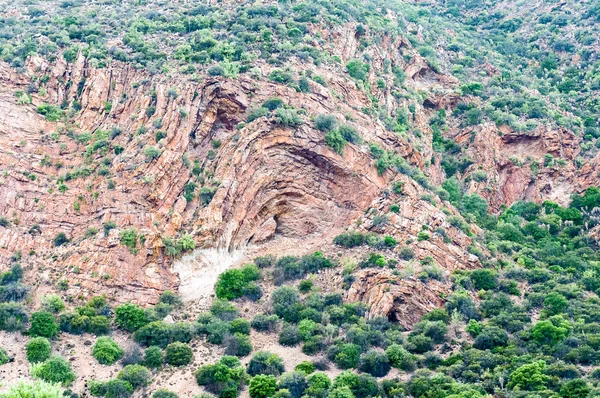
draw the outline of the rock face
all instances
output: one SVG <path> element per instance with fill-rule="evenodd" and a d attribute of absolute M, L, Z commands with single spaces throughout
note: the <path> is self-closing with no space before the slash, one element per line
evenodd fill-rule
<path fill-rule="evenodd" d="M 191 235 L 197 247 L 232 252 L 282 236 L 302 240 L 309 236 L 322 236 L 326 240 L 351 225 L 360 230 L 377 228 L 401 241 L 414 241 L 415 259 L 428 261 L 446 271 L 480 266 L 476 257 L 468 253 L 472 238 L 448 223 L 448 215 L 458 215 L 450 203 L 423 199 L 428 193 L 410 179 L 390 171 L 378 174 L 370 148 L 371 143 L 402 158 L 427 173 L 435 185 L 444 180 L 440 156 L 433 152 L 430 118 L 441 109 L 451 112 L 459 100 L 456 78 L 436 72 L 406 39 L 384 37 L 381 45 L 365 50 L 372 63 L 366 86 L 349 78 L 343 65 L 291 65 L 326 79 L 326 86 L 311 81 L 308 94 L 267 80 L 273 66 L 258 60 L 250 78 L 246 73 L 235 79 L 205 76 L 153 74 L 116 61 L 103 68 L 92 67 L 81 53 L 72 64 L 59 57 L 53 65 L 33 56 L 19 72 L 0 62 L 0 214 L 10 225 L 0 228 L 0 257 L 6 265 L 17 253 L 39 285 L 68 281 L 68 294 L 79 297 L 103 292 L 121 301 L 155 302 L 161 290 L 178 288 L 180 277 L 172 268 L 173 258 L 166 256 L 165 243 L 185 233 Z M 598 182 L 598 158 L 576 169 L 579 141 L 570 131 L 542 126 L 525 133 L 486 124 L 468 128 L 453 126 L 443 133 L 464 147 L 474 162 L 461 177 L 468 182 L 468 190 L 485 196 L 494 210 L 518 200 L 553 200 L 564 204 L 570 195 Z M 362 285 L 354 287 L 349 299 L 360 299 L 373 304 L 373 315 L 416 314 L 435 304 L 436 290 L 426 294 L 426 301 L 403 305 L 407 280 L 396 281 L 382 273 L 387 285 L 399 286 L 382 295 L 377 277 L 364 272 Z M 341 155 L 326 145 L 325 133 L 314 129 L 311 118 L 327 113 L 359 130 L 363 142 L 348 144 Z M 411 124 L 420 134 L 396 134 L 380 120 L 393 120 L 408 109 L 408 98 L 390 90 L 394 85 L 379 81 L 376 71 L 388 68 L 402 71 L 405 88 L 420 100 L 410 108 Z M 321 32 L 332 36 L 323 49 L 341 54 L 343 63 L 356 56 L 360 44 L 353 24 Z M 297 108 L 301 123 L 292 127 L 264 115 L 247 123 L 249 113 L 270 98 L 281 98 L 285 106 Z M 374 211 L 387 214 L 393 198 L 399 209 L 385 226 L 374 226 Z M 64 108 L 68 115 L 62 122 L 42 115 L 45 105 Z M 392 197 L 386 188 L 393 179 L 404 181 L 406 191 L 402 197 Z M 391 110 L 390 115 L 377 115 L 377 102 Z M 122 236 L 126 231 L 135 238 L 128 249 Z M 432 239 L 415 240 L 425 226 Z M 568 160 L 565 165 L 547 160 L 549 156 Z M 30 102 L 15 92 L 32 92 Z M 413 279 L 413 289 L 430 289 Z M 485 180 L 470 177 L 484 171 Z M 57 240 L 63 233 L 69 242 Z"/>
<path fill-rule="evenodd" d="M 324 113 L 334 114 L 341 120 L 369 99 L 348 80 L 336 81 L 334 87 L 347 93 L 342 106 L 331 91 L 315 84 L 311 94 L 303 94 L 282 85 L 245 79 L 206 79 L 199 82 L 150 76 L 127 65 L 115 64 L 106 69 L 91 68 L 81 56 L 74 64 L 47 64 L 34 57 L 27 66 L 28 74 L 18 74 L 2 64 L 0 107 L 3 111 L 0 148 L 5 172 L 0 190 L 0 214 L 12 219 L 11 227 L 0 229 L 3 256 L 6 260 L 17 250 L 26 255 L 31 270 L 50 265 L 46 284 L 68 279 L 71 295 L 102 291 L 109 294 L 119 292 L 118 299 L 152 303 L 165 288 L 176 288 L 180 281 L 170 268 L 172 260 L 165 256 L 163 238 L 187 231 L 202 248 L 219 247 L 231 250 L 270 239 L 277 234 L 298 238 L 343 228 L 364 211 L 392 176 L 378 176 L 367 146 L 348 145 L 341 156 L 326 145 L 322 132 L 313 129 L 309 117 Z M 357 114 L 353 123 L 366 139 L 421 165 L 422 159 L 412 146 L 366 115 Z M 248 111 L 271 97 L 280 97 L 288 105 L 302 104 L 303 124 L 293 128 L 280 126 L 263 117 L 244 125 Z M 68 124 L 48 121 L 34 109 L 38 105 L 71 103 L 75 98 L 81 109 Z M 24 89 L 40 76 L 46 76 L 45 96 L 33 93 L 31 105 L 18 103 L 11 93 Z M 140 238 L 134 251 L 120 243 L 120 233 L 133 228 Z M 62 231 L 71 242 L 55 248 L 52 241 Z M 191 183 L 195 184 L 195 198 L 189 202 L 183 195 Z M 108 144 L 96 138 L 99 131 L 109 131 Z M 208 189 L 208 197 L 199 198 L 200 184 Z M 156 148 L 157 155 L 144 155 L 148 147 Z M 110 222 L 115 228 L 103 230 Z M 164 138 L 154 139 L 160 133 Z"/>

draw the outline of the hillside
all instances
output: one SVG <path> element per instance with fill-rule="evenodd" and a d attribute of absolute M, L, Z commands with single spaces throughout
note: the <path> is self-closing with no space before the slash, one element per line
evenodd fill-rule
<path fill-rule="evenodd" d="M 600 128 L 597 44 L 600 3 L 592 1 L 516 1 L 456 0 L 438 1 L 160 1 L 0 0 L 0 297 L 0 398 L 21 379 L 46 396 L 82 396 L 170 398 L 215 395 L 222 397 L 583 397 L 600 395 L 597 312 L 600 272 L 597 252 L 600 197 Z"/>

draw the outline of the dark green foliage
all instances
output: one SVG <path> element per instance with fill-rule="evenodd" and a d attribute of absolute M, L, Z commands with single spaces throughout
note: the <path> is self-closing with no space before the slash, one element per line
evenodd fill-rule
<path fill-rule="evenodd" d="M 131 396 L 133 392 L 133 388 L 131 384 L 124 380 L 114 379 L 103 382 L 97 381 L 92 380 L 89 385 L 89 390 L 91 395 L 96 396 L 102 396 L 108 398 L 127 398 Z"/>
<path fill-rule="evenodd" d="M 167 324 L 161 321 L 154 321 L 138 329 L 134 334 L 134 338 L 136 342 L 143 346 L 158 346 L 164 349 L 172 340 L 172 328 Z"/>
<path fill-rule="evenodd" d="M 285 371 L 283 361 L 280 357 L 275 354 L 263 351 L 258 351 L 260 352 L 256 352 L 250 360 L 247 367 L 247 373 L 252 376 L 262 374 L 278 376 Z"/>
<path fill-rule="evenodd" d="M 143 308 L 136 304 L 127 303 L 116 307 L 115 310 L 115 323 L 121 328 L 127 331 L 133 332 L 140 328 L 148 323 L 147 316 Z"/>
<path fill-rule="evenodd" d="M 187 344 L 179 342 L 173 342 L 167 346 L 165 350 L 164 361 L 166 363 L 173 366 L 181 366 L 188 365 L 192 361 L 193 357 L 193 353 L 191 348 Z"/>
<path fill-rule="evenodd" d="M 0 365 L 3 365 L 9 362 L 10 360 L 10 359 L 7 353 L 4 349 L 0 347 Z"/>
<path fill-rule="evenodd" d="M 350 76 L 355 79 L 360 80 L 365 80 L 370 69 L 368 64 L 365 63 L 358 60 L 351 60 L 346 63 L 346 68 Z"/>
<path fill-rule="evenodd" d="M 301 398 L 304 392 L 308 386 L 304 372 L 289 372 L 283 374 L 279 379 L 279 389 L 283 389 L 288 390 L 293 398 Z"/>
<path fill-rule="evenodd" d="M 371 350 L 364 354 L 360 358 L 359 369 L 363 372 L 368 373 L 373 376 L 378 377 L 382 377 L 388 374 L 391 368 L 389 360 L 385 353 L 373 350 Z"/>

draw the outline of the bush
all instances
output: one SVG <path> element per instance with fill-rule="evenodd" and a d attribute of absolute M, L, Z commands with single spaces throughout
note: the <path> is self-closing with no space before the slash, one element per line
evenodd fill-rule
<path fill-rule="evenodd" d="M 152 398 L 178 398 L 178 396 L 176 393 L 169 391 L 165 389 L 159 389 L 153 393 Z"/>
<path fill-rule="evenodd" d="M 216 297 L 222 300 L 233 300 L 242 297 L 245 293 L 249 283 L 260 279 L 260 270 L 254 265 L 248 265 L 240 269 L 232 269 L 224 272 L 220 275 L 216 284 Z"/>
<path fill-rule="evenodd" d="M 119 379 L 130 383 L 134 390 L 149 385 L 151 378 L 151 374 L 149 370 L 145 367 L 141 365 L 134 364 L 125 366 L 119 373 L 117 377 Z"/>
<path fill-rule="evenodd" d="M 224 321 L 230 321 L 239 317 L 239 312 L 236 306 L 229 302 L 222 300 L 215 300 L 211 306 L 210 311 L 213 315 Z"/>
<path fill-rule="evenodd" d="M 231 355 L 241 357 L 248 355 L 252 351 L 252 347 L 249 336 L 244 334 L 236 333 L 232 335 L 230 334 L 224 337 L 225 353 L 227 355 Z"/>
<path fill-rule="evenodd" d="M 373 350 L 371 350 L 361 356 L 360 359 L 359 369 L 363 372 L 368 373 L 376 377 L 382 377 L 388 374 L 391 368 L 389 360 L 385 353 L 380 352 Z"/>
<path fill-rule="evenodd" d="M 26 354 L 28 361 L 34 363 L 38 362 L 42 362 L 46 360 L 50 357 L 51 351 L 51 347 L 50 343 L 47 338 L 41 337 L 35 337 L 30 340 L 26 345 Z"/>
<path fill-rule="evenodd" d="M 40 381 L 29 382 L 19 381 L 18 384 L 9 386 L 6 390 L 0 393 L 0 398 L 63 398 L 63 393 L 61 388 L 59 385 Z"/>
<path fill-rule="evenodd" d="M 316 369 L 315 365 L 312 362 L 308 361 L 303 361 L 295 367 L 296 372 L 297 371 L 301 371 L 308 375 L 314 372 Z"/>
<path fill-rule="evenodd" d="M 308 385 L 306 378 L 303 372 L 289 372 L 282 375 L 279 380 L 279 389 L 284 389 L 288 390 L 293 398 L 301 398 Z"/>
<path fill-rule="evenodd" d="M 251 323 L 251 327 L 258 331 L 267 331 L 271 332 L 275 330 L 279 318 L 275 315 L 257 314 L 253 319 Z"/>
<path fill-rule="evenodd" d="M 359 60 L 351 60 L 346 63 L 346 68 L 350 76 L 355 79 L 364 81 L 367 77 L 367 75 L 370 69 L 369 65 Z"/>
<path fill-rule="evenodd" d="M 41 363 L 34 364 L 31 369 L 31 373 L 33 377 L 38 378 L 44 381 L 52 383 L 58 383 L 64 386 L 68 386 L 75 380 L 76 376 L 72 369 L 70 364 L 65 358 L 54 356 Z"/>
<path fill-rule="evenodd" d="M 230 326 L 229 324 L 231 334 L 232 333 L 239 333 L 249 335 L 250 333 L 250 322 L 247 320 L 243 318 L 237 318 L 230 322 Z"/>
<path fill-rule="evenodd" d="M 131 396 L 133 392 L 133 388 L 131 384 L 124 380 L 117 379 L 113 379 L 105 382 L 93 381 L 90 382 L 89 387 L 90 394 L 94 396 L 103 396 L 106 398 L 126 398 Z"/>
<path fill-rule="evenodd" d="M 489 290 L 494 290 L 497 286 L 497 274 L 494 270 L 488 269 L 479 269 L 472 271 L 470 276 L 474 286 L 477 291 L 482 289 Z"/>
<path fill-rule="evenodd" d="M 40 311 L 38 312 L 34 312 L 31 317 L 31 325 L 28 333 L 32 336 L 37 336 L 49 338 L 52 338 L 58 335 L 59 331 L 59 326 L 56 321 L 54 317 L 51 313 L 44 311 Z"/>
<path fill-rule="evenodd" d="M 62 312 L 65 308 L 65 304 L 61 298 L 57 295 L 46 295 L 43 300 L 41 306 L 44 311 L 56 314 Z"/>
<path fill-rule="evenodd" d="M 54 237 L 53 242 L 54 246 L 57 247 L 61 246 L 64 244 L 69 242 L 69 240 L 65 233 L 64 232 L 60 232 Z"/>
<path fill-rule="evenodd" d="M 392 367 L 407 371 L 413 371 L 416 367 L 414 356 L 408 352 L 405 348 L 398 344 L 393 344 L 388 346 L 386 350 L 386 354 L 388 358 L 390 363 Z"/>
<path fill-rule="evenodd" d="M 332 352 L 327 354 L 333 357 L 333 361 L 339 369 L 345 369 L 356 368 L 359 362 L 361 351 L 361 347 L 356 344 L 347 343 L 349 344 L 344 344 L 339 347 L 332 347 Z"/>
<path fill-rule="evenodd" d="M 107 365 L 111 365 L 123 357 L 124 351 L 115 341 L 108 337 L 99 337 L 96 341 L 92 351 L 92 355 L 97 359 L 100 364 Z"/>
<path fill-rule="evenodd" d="M 223 398 L 232 398 L 236 397 L 241 386 L 244 381 L 245 377 L 240 361 L 237 358 L 229 356 L 223 356 L 218 364 L 207 365 L 201 366 L 194 374 L 198 384 L 205 387 L 209 392 L 217 394 Z"/>
<path fill-rule="evenodd" d="M 267 398 L 273 396 L 276 390 L 277 380 L 274 376 L 270 375 L 257 375 L 251 379 L 249 387 L 250 398 Z"/>
<path fill-rule="evenodd" d="M 294 346 L 298 344 L 302 339 L 298 327 L 290 324 L 285 324 L 280 334 L 279 339 L 279 344 L 286 346 Z"/>
<path fill-rule="evenodd" d="M 314 124 L 317 129 L 324 132 L 328 132 L 332 131 L 336 128 L 337 124 L 337 120 L 335 116 L 331 115 L 319 114 L 315 119 Z"/>
<path fill-rule="evenodd" d="M 325 135 L 325 140 L 328 146 L 334 150 L 337 154 L 343 155 L 344 150 L 346 142 L 339 132 L 336 130 L 330 131 Z"/>
<path fill-rule="evenodd" d="M 139 305 L 130 303 L 126 303 L 116 307 L 115 310 L 115 323 L 121 328 L 129 332 L 134 332 L 140 328 L 148 323 L 146 312 Z"/>
<path fill-rule="evenodd" d="M 285 370 L 283 361 L 278 355 L 268 352 L 260 351 L 255 353 L 249 362 L 247 366 L 247 373 L 252 376 L 263 374 L 278 376 L 282 374 Z"/>
<path fill-rule="evenodd" d="M 7 353 L 4 349 L 0 347 L 0 365 L 2 365 L 7 363 L 11 360 L 10 359 Z"/>
<path fill-rule="evenodd" d="M 490 326 L 483 329 L 480 334 L 476 337 L 472 347 L 482 350 L 492 349 L 496 347 L 505 346 L 508 344 L 508 334 L 503 330 L 494 326 Z"/>
<path fill-rule="evenodd" d="M 157 346 L 164 348 L 170 343 L 172 342 L 172 327 L 161 321 L 156 321 L 148 324 L 137 330 L 134 335 L 134 340 L 142 346 Z"/>
<path fill-rule="evenodd" d="M 193 353 L 191 348 L 187 344 L 179 342 L 175 342 L 170 344 L 166 347 L 165 352 L 164 361 L 168 364 L 174 366 L 182 366 L 187 365 L 192 362 L 193 357 Z"/>
<path fill-rule="evenodd" d="M 144 365 L 151 369 L 157 369 L 162 367 L 163 361 L 163 353 L 160 347 L 156 346 L 150 346 L 145 350 L 144 357 Z"/>

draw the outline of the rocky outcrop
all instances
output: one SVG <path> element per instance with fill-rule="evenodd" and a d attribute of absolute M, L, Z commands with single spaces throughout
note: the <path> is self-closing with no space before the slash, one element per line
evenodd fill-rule
<path fill-rule="evenodd" d="M 451 284 L 436 281 L 422 282 L 417 279 L 403 279 L 393 274 L 390 270 L 368 269 L 359 271 L 355 275 L 355 281 L 346 294 L 346 300 L 353 302 L 360 301 L 365 303 L 368 308 L 367 316 L 371 318 L 378 317 L 385 317 L 391 321 L 399 323 L 404 328 L 408 330 L 426 313 L 444 305 L 443 295 L 451 289 Z"/>
<path fill-rule="evenodd" d="M 155 76 L 116 62 L 103 69 L 93 68 L 81 55 L 73 65 L 62 60 L 52 65 L 33 57 L 27 65 L 28 74 L 17 74 L 2 63 L 0 107 L 3 111 L 0 146 L 5 171 L 0 189 L 0 214 L 13 220 L 11 227 L 0 229 L 1 253 L 6 260 L 18 250 L 31 255 L 25 261 L 32 273 L 43 267 L 51 271 L 41 283 L 55 283 L 61 279 L 69 280 L 69 294 L 80 295 L 101 291 L 127 301 L 154 302 L 162 289 L 178 287 L 178 276 L 171 271 L 172 258 L 166 257 L 162 238 L 190 232 L 199 247 L 233 249 L 265 241 L 279 234 L 293 237 L 326 234 L 358 217 L 393 175 L 380 176 L 372 165 L 368 145 L 348 145 L 341 156 L 326 145 L 323 133 L 313 129 L 309 118 L 325 112 L 344 120 L 347 114 L 355 114 L 353 123 L 367 141 L 397 153 L 419 167 L 424 161 L 408 142 L 390 132 L 372 118 L 354 110 L 363 108 L 369 99 L 347 79 L 332 80 L 330 89 L 314 84 L 310 94 L 297 93 L 293 88 L 244 77 L 238 79 L 206 78 L 192 81 L 183 76 L 172 77 Z M 247 113 L 271 97 L 280 97 L 286 105 L 300 108 L 302 123 L 297 127 L 281 127 L 266 116 L 244 125 Z M 68 123 L 48 121 L 34 109 L 43 104 L 75 106 L 81 111 L 71 112 Z M 44 90 L 32 90 L 32 104 L 18 104 L 13 94 L 44 78 Z M 139 239 L 134 251 L 120 243 L 120 234 L 127 229 L 135 230 Z M 58 248 L 51 242 L 61 231 L 71 240 Z M 190 202 L 183 193 L 191 186 L 195 194 Z M 334 92 L 345 92 L 345 102 L 340 103 Z M 209 190 L 205 197 L 198 197 L 202 186 Z M 264 64 L 263 74 L 267 75 L 272 67 Z M 104 230 L 104 225 L 115 225 L 113 229 Z M 146 153 L 148 148 L 154 148 L 151 156 Z M 96 139 L 97 133 L 109 138 Z"/>

